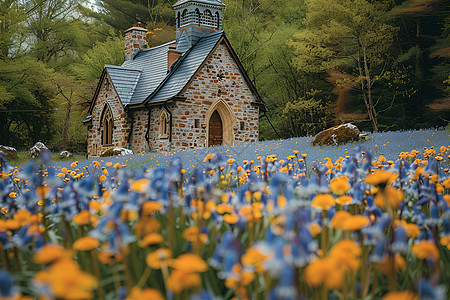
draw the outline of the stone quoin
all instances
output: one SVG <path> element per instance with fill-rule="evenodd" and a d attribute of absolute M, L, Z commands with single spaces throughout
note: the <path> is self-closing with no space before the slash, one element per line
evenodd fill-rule
<path fill-rule="evenodd" d="M 258 120 L 260 111 L 265 111 L 265 104 L 257 92 L 232 48 L 222 28 L 222 12 L 225 5 L 219 0 L 181 0 L 173 5 L 176 17 L 176 40 L 156 47 L 148 48 L 146 40 L 147 30 L 138 24 L 125 31 L 125 62 L 120 66 L 105 65 L 87 116 L 83 121 L 88 127 L 88 155 L 93 158 L 113 147 L 120 147 L 129 149 L 136 153 L 190 149 L 224 144 L 233 145 L 246 142 L 254 142 L 258 140 Z"/>

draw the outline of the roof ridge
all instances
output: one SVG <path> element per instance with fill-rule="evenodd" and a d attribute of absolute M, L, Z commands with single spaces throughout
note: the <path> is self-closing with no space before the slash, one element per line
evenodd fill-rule
<path fill-rule="evenodd" d="M 169 68 L 170 72 L 158 86 L 144 101 L 144 103 L 146 103 L 150 102 L 153 97 L 163 88 L 166 83 L 177 70 L 186 57 L 188 57 L 189 53 L 192 52 L 195 47 L 199 44 L 201 40 L 217 35 L 221 35 L 221 36 L 225 35 L 224 31 L 222 29 L 221 31 L 215 32 L 210 34 L 204 35 L 199 39 L 195 45 L 191 47 L 185 52 L 182 55 L 179 59 L 175 61 L 170 69 Z M 215 48 L 213 47 L 204 58 L 197 69 L 190 78 L 195 75 L 198 69 L 209 56 L 211 52 Z M 219 38 L 215 44 L 221 40 Z"/>
<path fill-rule="evenodd" d="M 167 75 L 164 79 L 157 87 L 143 102 L 148 102 L 164 85 L 174 73 L 183 60 L 185 59 L 195 46 L 195 45 L 192 47 L 191 47 L 180 56 L 179 59 L 176 60 L 169 69 L 170 72 Z"/>
<path fill-rule="evenodd" d="M 142 72 L 142 70 L 141 69 L 137 69 L 131 68 L 120 66 L 105 64 L 104 67 L 107 68 L 112 68 L 125 70 L 130 71 L 135 71 Z"/>

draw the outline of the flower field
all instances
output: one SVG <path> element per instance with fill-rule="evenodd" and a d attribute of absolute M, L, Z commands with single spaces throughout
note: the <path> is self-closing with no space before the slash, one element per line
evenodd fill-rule
<path fill-rule="evenodd" d="M 2 156 L 0 179 L 0 299 L 304 299 L 446 299 L 450 289 L 450 178 L 449 174 L 450 144 L 448 129 L 373 134 L 370 141 L 336 147 L 310 147 L 311 137 L 168 153 L 157 153 L 53 164 L 47 156 L 21 167 L 11 166 Z"/>

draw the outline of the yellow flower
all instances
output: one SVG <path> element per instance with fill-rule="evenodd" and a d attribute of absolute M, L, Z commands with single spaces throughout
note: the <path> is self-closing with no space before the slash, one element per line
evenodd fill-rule
<path fill-rule="evenodd" d="M 34 278 L 38 284 L 47 285 L 50 287 L 51 292 L 56 299 L 91 299 L 93 296 L 91 291 L 97 286 L 97 280 L 91 275 L 82 271 L 74 261 L 70 259 L 61 259 L 52 264 L 49 269 L 37 273 Z"/>
<path fill-rule="evenodd" d="M 431 258 L 435 260 L 433 261 L 438 261 L 440 257 L 439 249 L 437 247 L 433 242 L 429 241 L 422 241 L 415 244 L 411 247 L 411 252 L 420 259 L 426 259 Z"/>
<path fill-rule="evenodd" d="M 79 225 L 86 225 L 90 223 L 91 216 L 89 211 L 87 210 L 83 211 L 82 211 L 73 217 L 72 221 L 76 224 Z"/>
<path fill-rule="evenodd" d="M 96 239 L 92 237 L 88 236 L 84 237 L 83 237 L 75 241 L 72 246 L 74 250 L 83 251 L 87 251 L 92 250 L 99 246 L 99 241 Z"/>
<path fill-rule="evenodd" d="M 167 284 L 167 288 L 175 293 L 180 293 L 181 291 L 199 287 L 201 286 L 201 278 L 199 274 L 198 273 L 194 273 L 184 272 L 179 270 L 176 270 L 172 271 L 168 279 Z"/>
<path fill-rule="evenodd" d="M 380 207 L 383 208 L 385 207 L 385 201 L 386 199 L 389 203 L 391 207 L 398 208 L 401 202 L 403 201 L 404 197 L 404 192 L 399 189 L 392 187 L 386 187 L 388 188 L 384 189 L 384 195 L 382 192 L 378 192 L 376 196 L 375 197 L 375 204 Z"/>
<path fill-rule="evenodd" d="M 368 225 L 369 225 L 370 221 L 367 217 L 360 215 L 353 215 L 344 220 L 341 226 L 342 231 L 343 230 L 352 231 L 359 230 L 364 227 Z"/>
<path fill-rule="evenodd" d="M 106 181 L 106 179 L 107 179 L 105 175 L 102 175 L 99 177 L 99 181 L 102 182 Z"/>
<path fill-rule="evenodd" d="M 242 257 L 241 260 L 244 265 L 251 265 L 256 266 L 263 262 L 265 260 L 269 258 L 270 257 L 262 253 L 253 247 L 252 248 L 248 248 L 246 252 Z"/>
<path fill-rule="evenodd" d="M 399 291 L 401 292 L 393 291 L 395 292 L 390 292 L 383 297 L 382 300 L 419 300 L 419 296 L 409 291 Z"/>
<path fill-rule="evenodd" d="M 353 271 L 356 272 L 360 266 L 361 262 L 360 258 L 362 251 L 361 247 L 355 242 L 351 240 L 342 240 L 333 247 L 330 252 L 330 258 L 334 259 L 335 264 L 345 272 Z"/>
<path fill-rule="evenodd" d="M 448 250 L 450 250 L 450 236 L 443 236 L 445 237 L 441 237 L 440 240 L 440 244 L 443 246 L 447 247 Z"/>
<path fill-rule="evenodd" d="M 229 224 L 236 224 L 239 220 L 239 216 L 237 214 L 233 213 L 231 214 L 227 214 L 223 216 L 224 221 Z"/>
<path fill-rule="evenodd" d="M 304 278 L 308 285 L 315 287 L 323 286 L 327 289 L 341 289 L 344 279 L 344 270 L 338 267 L 335 260 L 329 257 L 324 258 L 318 258 L 308 265 L 305 269 L 303 278 Z"/>
<path fill-rule="evenodd" d="M 336 199 L 336 203 L 343 206 L 351 203 L 353 199 L 351 196 L 345 195 L 343 196 L 341 196 Z"/>
<path fill-rule="evenodd" d="M 199 256 L 195 254 L 190 253 L 186 253 L 177 257 L 177 259 L 173 260 L 172 265 L 172 267 L 180 271 L 192 273 L 193 272 L 206 272 L 208 269 L 208 264 Z"/>
<path fill-rule="evenodd" d="M 340 176 L 342 177 L 337 177 L 332 179 L 330 182 L 330 192 L 334 193 L 335 194 L 342 195 L 346 193 L 347 193 L 350 188 L 350 186 L 348 183 L 348 178 L 344 176 Z"/>
<path fill-rule="evenodd" d="M 143 214 L 150 215 L 162 209 L 163 207 L 163 205 L 155 201 L 147 201 L 149 202 L 145 202 L 142 206 L 142 210 Z"/>
<path fill-rule="evenodd" d="M 202 234 L 197 226 L 192 226 L 184 230 L 184 231 L 182 235 L 185 240 L 195 243 L 199 243 L 199 245 L 202 245 L 206 243 L 207 239 L 207 235 L 203 233 Z"/>
<path fill-rule="evenodd" d="M 393 182 L 396 178 L 396 174 L 391 173 L 393 172 L 389 172 L 382 170 L 380 170 L 368 175 L 364 180 L 364 182 L 370 185 L 379 186 L 384 186 Z"/>
<path fill-rule="evenodd" d="M 33 259 L 36 263 L 41 264 L 48 264 L 53 262 L 63 257 L 66 257 L 70 255 L 70 252 L 65 251 L 62 247 L 56 244 L 47 244 L 43 246 L 42 246 L 40 250 L 34 254 Z"/>
<path fill-rule="evenodd" d="M 139 193 L 145 193 L 146 189 L 149 185 L 150 181 L 147 179 L 143 178 L 135 181 L 131 184 L 131 190 L 132 190 Z"/>
<path fill-rule="evenodd" d="M 137 244 L 141 247 L 144 248 L 151 245 L 156 245 L 162 243 L 164 239 L 163 239 L 162 235 L 161 235 L 157 233 L 149 233 L 151 234 L 146 235 L 143 240 L 142 240 Z"/>
<path fill-rule="evenodd" d="M 309 225 L 308 228 L 312 236 L 313 237 L 317 236 L 321 231 L 321 228 L 319 224 L 317 223 L 313 223 Z"/>
<path fill-rule="evenodd" d="M 228 213 L 232 213 L 233 212 L 233 208 L 230 206 L 225 204 L 221 204 L 216 207 L 216 209 L 217 213 L 222 214 Z M 225 193 L 224 196 L 227 196 Z M 228 198 L 227 199 L 228 201 Z"/>
<path fill-rule="evenodd" d="M 215 155 L 216 154 L 211 153 L 207 155 L 206 156 L 203 161 L 204 162 L 206 162 L 212 159 Z"/>
<path fill-rule="evenodd" d="M 331 218 L 330 226 L 333 228 L 337 229 L 341 229 L 345 221 L 352 216 L 350 213 L 344 210 L 343 210 L 336 212 L 332 219 Z"/>
<path fill-rule="evenodd" d="M 387 275 L 391 273 L 392 269 L 394 269 L 397 273 L 399 271 L 403 271 L 406 269 L 406 265 L 405 261 L 402 256 L 398 255 L 397 254 L 394 258 L 394 268 L 393 268 L 392 267 L 392 263 L 389 258 L 389 255 L 385 255 L 382 263 L 375 263 L 374 266 L 376 270 L 379 270 L 382 274 Z"/>
<path fill-rule="evenodd" d="M 114 164 L 114 168 L 117 169 L 123 168 L 121 167 L 123 166 L 119 163 L 115 163 L 117 164 Z"/>
<path fill-rule="evenodd" d="M 164 300 L 164 298 L 159 290 L 151 288 L 144 289 L 142 290 L 138 287 L 133 287 L 131 290 L 130 294 L 127 296 L 126 300 Z"/>
<path fill-rule="evenodd" d="M 335 205 L 335 201 L 333 197 L 329 194 L 320 194 L 316 196 L 315 196 L 311 204 L 311 206 L 315 207 L 320 208 L 323 210 L 327 210 L 333 206 Z"/>
<path fill-rule="evenodd" d="M 153 269 L 161 269 L 162 265 L 163 264 L 168 265 L 171 263 L 172 259 L 172 253 L 169 249 L 163 248 L 162 248 L 148 254 L 146 258 L 146 262 L 149 267 Z"/>
<path fill-rule="evenodd" d="M 10 198 L 15 198 L 17 194 L 18 193 L 12 192 L 10 192 L 9 195 Z"/>
<path fill-rule="evenodd" d="M 404 220 L 396 220 L 394 221 L 394 225 L 395 227 L 399 226 L 403 226 L 405 228 L 407 236 L 412 238 L 416 238 L 420 235 L 420 231 L 417 225 L 412 223 L 408 223 Z"/>

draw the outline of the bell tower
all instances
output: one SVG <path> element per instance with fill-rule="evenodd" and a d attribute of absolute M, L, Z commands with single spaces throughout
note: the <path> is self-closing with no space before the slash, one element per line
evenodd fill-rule
<path fill-rule="evenodd" d="M 222 15 L 225 5 L 219 0 L 179 0 L 173 5 L 176 15 L 176 35 L 177 51 L 184 52 L 196 44 L 199 39 L 204 35 L 213 32 L 222 30 Z"/>

